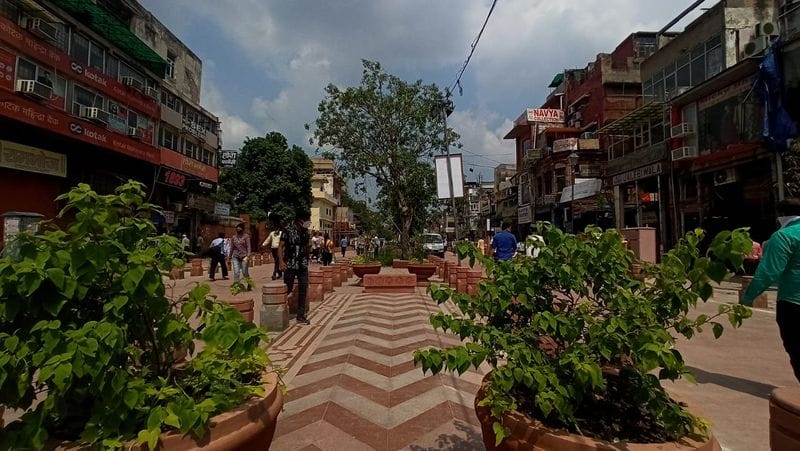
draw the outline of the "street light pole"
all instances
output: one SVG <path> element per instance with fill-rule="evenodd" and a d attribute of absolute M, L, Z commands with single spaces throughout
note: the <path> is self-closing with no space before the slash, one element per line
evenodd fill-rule
<path fill-rule="evenodd" d="M 454 188 L 451 165 L 449 142 L 447 138 L 447 118 L 453 110 L 453 105 L 449 98 L 449 93 L 448 93 L 442 105 L 443 127 L 443 142 L 446 159 L 446 165 L 447 171 L 449 192 L 454 223 L 454 232 L 455 240 L 458 241 L 458 230 L 457 211 L 454 194 Z M 445 220 L 445 229 L 446 230 L 449 221 Z"/>

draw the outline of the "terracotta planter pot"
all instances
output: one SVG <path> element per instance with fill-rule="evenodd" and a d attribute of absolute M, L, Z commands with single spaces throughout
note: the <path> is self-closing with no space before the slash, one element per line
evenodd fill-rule
<path fill-rule="evenodd" d="M 273 439 L 278 417 L 285 402 L 279 387 L 277 374 L 268 372 L 264 377 L 266 395 L 262 398 L 251 399 L 235 409 L 212 417 L 208 429 L 202 439 L 192 434 L 184 436 L 177 432 L 161 433 L 158 449 L 164 451 L 185 451 L 202 449 L 206 451 L 221 451 L 226 450 L 251 451 L 268 449 Z M 89 451 L 89 447 L 77 447 L 67 444 L 58 445 L 50 442 L 44 448 L 59 451 Z M 144 451 L 150 449 L 146 446 L 138 446 L 133 443 L 126 444 L 125 449 Z"/>
<path fill-rule="evenodd" d="M 769 423 L 770 431 L 770 449 L 775 450 L 789 450 L 800 449 L 800 387 L 781 387 L 772 391 L 769 405 L 770 419 Z"/>
<path fill-rule="evenodd" d="M 567 432 L 563 430 L 551 428 L 521 412 L 517 411 L 506 413 L 503 418 L 503 424 L 512 431 L 499 446 L 495 446 L 496 437 L 493 428 L 494 419 L 491 415 L 491 410 L 489 406 L 482 407 L 477 404 L 483 397 L 489 383 L 490 372 L 485 378 L 475 398 L 475 411 L 480 423 L 486 450 L 520 451 L 524 450 L 547 451 L 591 451 L 595 450 L 610 451 L 616 450 L 635 451 L 722 451 L 721 445 L 712 435 L 705 439 L 684 437 L 681 442 L 653 443 L 648 444 L 623 442 L 615 443 Z"/>
<path fill-rule="evenodd" d="M 409 264 L 409 260 L 394 259 L 392 262 L 392 267 L 395 268 L 401 269 L 406 268 L 408 268 Z"/>
<path fill-rule="evenodd" d="M 254 318 L 254 302 L 253 298 L 230 298 L 222 300 L 240 312 L 246 321 L 252 322 Z"/>
<path fill-rule="evenodd" d="M 359 264 L 353 264 L 352 268 L 355 275 L 360 278 L 367 274 L 379 274 L 381 270 L 382 266 L 378 261 L 373 263 Z"/>
<path fill-rule="evenodd" d="M 427 282 L 430 277 L 436 272 L 436 265 L 429 263 L 424 263 L 420 264 L 408 264 L 407 268 L 408 272 L 416 275 L 418 283 L 423 282 Z"/>

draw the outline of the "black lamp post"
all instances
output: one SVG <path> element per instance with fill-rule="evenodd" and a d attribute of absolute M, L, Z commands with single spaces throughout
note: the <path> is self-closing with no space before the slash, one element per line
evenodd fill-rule
<path fill-rule="evenodd" d="M 579 156 L 576 152 L 572 152 L 567 158 L 572 171 L 571 204 L 570 202 L 571 220 L 571 228 L 570 232 L 574 234 L 575 232 L 574 225 L 574 221 L 575 217 L 574 210 L 575 190 L 576 184 L 576 169 L 579 160 Z"/>

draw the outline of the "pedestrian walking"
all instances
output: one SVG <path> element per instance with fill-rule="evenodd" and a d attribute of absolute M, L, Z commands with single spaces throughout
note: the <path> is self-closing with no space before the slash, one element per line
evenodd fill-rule
<path fill-rule="evenodd" d="M 228 271 L 225 259 L 225 236 L 224 232 L 220 232 L 216 238 L 210 243 L 209 254 L 211 260 L 209 272 L 209 280 L 214 282 L 217 266 L 221 265 L 222 280 L 228 280 Z"/>
<path fill-rule="evenodd" d="M 298 294 L 297 323 L 311 324 L 306 315 L 307 308 L 306 304 L 308 284 L 308 269 L 310 249 L 310 240 L 308 228 L 310 224 L 310 212 L 304 211 L 297 214 L 295 220 L 285 228 L 281 236 L 278 254 L 280 263 L 280 269 L 283 273 L 288 293 L 293 292 L 295 279 L 298 283 Z"/>
<path fill-rule="evenodd" d="M 328 233 L 326 232 L 323 237 L 322 241 L 321 256 L 323 266 L 328 266 L 332 262 L 333 256 L 333 251 L 334 247 L 333 242 L 329 237 Z"/>
<path fill-rule="evenodd" d="M 372 246 L 373 258 L 377 258 L 379 253 L 380 247 L 381 242 L 379 236 L 375 235 L 372 240 L 371 244 Z"/>
<path fill-rule="evenodd" d="M 248 261 L 251 250 L 250 235 L 244 232 L 244 223 L 239 223 L 236 227 L 236 235 L 231 239 L 230 252 L 229 257 L 231 258 L 232 262 L 234 277 L 234 283 L 239 282 L 240 278 L 240 275 L 249 278 Z"/>
<path fill-rule="evenodd" d="M 311 244 L 312 248 L 311 252 L 312 260 L 318 263 L 320 262 L 320 256 L 322 244 L 322 238 L 318 231 L 314 231 L 311 240 Z"/>
<path fill-rule="evenodd" d="M 344 236 L 341 240 L 340 244 L 341 246 L 341 253 L 342 257 L 345 257 L 345 255 L 348 245 L 348 239 L 345 237 Z"/>
<path fill-rule="evenodd" d="M 509 221 L 504 221 L 502 225 L 502 231 L 496 234 L 492 242 L 492 248 L 494 251 L 494 259 L 500 261 L 507 261 L 512 259 L 517 249 L 517 241 L 515 236 L 510 231 L 512 227 L 512 223 Z"/>
<path fill-rule="evenodd" d="M 749 305 L 762 293 L 776 282 L 778 287 L 778 300 L 776 306 L 776 319 L 784 348 L 788 354 L 796 378 L 800 381 L 800 309 L 800 199 L 787 199 L 778 203 L 778 220 L 780 227 L 770 238 L 764 247 L 761 260 L 756 270 L 755 275 L 741 299 L 742 304 Z"/>
<path fill-rule="evenodd" d="M 262 243 L 262 247 L 268 248 L 270 249 L 274 264 L 274 267 L 272 276 L 272 280 L 276 280 L 282 276 L 282 273 L 280 269 L 278 258 L 278 248 L 279 250 L 281 236 L 282 234 L 280 230 L 273 230 L 268 236 L 266 240 Z"/>
<path fill-rule="evenodd" d="M 485 255 L 486 246 L 484 238 L 480 238 L 477 242 L 477 248 L 481 254 L 481 255 Z"/>
<path fill-rule="evenodd" d="M 189 252 L 191 243 L 189 239 L 186 234 L 182 234 L 181 242 L 184 250 L 185 252 Z"/>

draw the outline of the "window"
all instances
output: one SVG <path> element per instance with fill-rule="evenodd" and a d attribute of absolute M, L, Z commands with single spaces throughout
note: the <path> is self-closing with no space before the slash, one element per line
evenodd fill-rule
<path fill-rule="evenodd" d="M 17 65 L 17 80 L 36 80 L 37 65 L 21 58 L 19 58 Z"/>
<path fill-rule="evenodd" d="M 167 53 L 167 64 L 165 74 L 165 78 L 171 79 L 175 79 L 175 64 L 177 56 L 169 50 Z"/>
<path fill-rule="evenodd" d="M 136 71 L 127 64 L 120 61 L 120 65 L 119 72 L 120 77 L 132 77 L 140 82 L 142 86 L 145 86 L 145 79 L 143 75 Z"/>
<path fill-rule="evenodd" d="M 101 71 L 104 71 L 104 61 L 105 53 L 104 49 L 94 42 L 79 34 L 73 34 L 72 37 L 70 49 L 70 56 L 81 64 L 95 68 Z"/>
<path fill-rule="evenodd" d="M 128 126 L 131 127 L 138 127 L 138 122 L 139 114 L 131 110 L 129 110 L 128 113 Z"/>
<path fill-rule="evenodd" d="M 176 112 L 181 112 L 180 101 L 176 96 L 166 90 L 162 90 L 161 95 L 161 104 Z"/>
<path fill-rule="evenodd" d="M 105 73 L 112 77 L 116 80 L 119 80 L 119 68 L 120 62 L 118 58 L 111 55 L 107 55 L 106 62 L 106 69 Z"/>
<path fill-rule="evenodd" d="M 723 70 L 724 62 L 724 55 L 722 47 L 719 45 L 715 48 L 708 51 L 706 58 L 706 74 L 708 78 L 709 78 L 717 74 Z"/>
<path fill-rule="evenodd" d="M 72 114 L 77 116 L 80 115 L 80 106 L 91 107 L 96 107 L 103 110 L 105 105 L 105 99 L 101 96 L 76 84 L 73 84 L 73 93 Z"/>
<path fill-rule="evenodd" d="M 199 155 L 198 154 L 199 149 L 196 143 L 184 139 L 184 149 L 183 154 L 189 157 L 194 159 L 198 159 Z"/>
<path fill-rule="evenodd" d="M 4 17 L 16 23 L 18 19 L 19 15 L 19 7 L 12 3 L 8 1 L 0 1 L 0 16 Z"/>
<path fill-rule="evenodd" d="M 162 125 L 160 129 L 160 137 L 159 142 L 161 146 L 175 151 L 179 151 L 178 133 L 174 131 L 174 130 Z"/>

